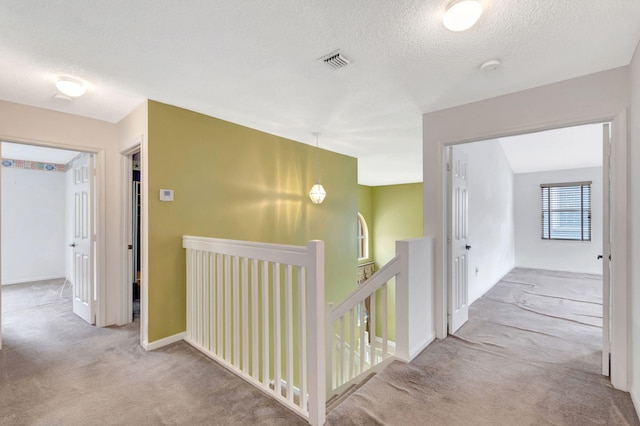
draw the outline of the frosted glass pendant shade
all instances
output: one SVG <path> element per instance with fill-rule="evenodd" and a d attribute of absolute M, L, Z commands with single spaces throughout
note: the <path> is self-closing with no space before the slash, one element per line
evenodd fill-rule
<path fill-rule="evenodd" d="M 309 193 L 310 198 L 314 204 L 321 204 L 325 198 L 326 196 L 326 192 L 324 188 L 320 183 L 321 182 L 317 181 L 316 184 L 314 184 Z"/>

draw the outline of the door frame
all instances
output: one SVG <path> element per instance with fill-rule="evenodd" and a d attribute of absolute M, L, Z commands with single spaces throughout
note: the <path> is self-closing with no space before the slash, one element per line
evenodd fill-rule
<path fill-rule="evenodd" d="M 629 370 L 628 313 L 629 274 L 628 251 L 629 246 L 628 231 L 629 227 L 628 200 L 628 109 L 626 108 L 616 114 L 596 115 L 590 118 L 557 120 L 551 123 L 539 122 L 515 127 L 491 129 L 478 137 L 454 139 L 439 142 L 440 161 L 437 161 L 442 185 L 439 192 L 439 197 L 442 207 L 440 245 L 440 262 L 435 261 L 436 271 L 436 280 L 435 325 L 437 338 L 447 337 L 447 284 L 448 280 L 447 245 L 447 189 L 446 168 L 448 147 L 456 145 L 567 127 L 610 122 L 611 126 L 611 203 L 613 228 L 611 232 L 612 242 L 611 246 L 612 258 L 611 265 L 610 310 L 611 314 L 610 341 L 610 357 L 611 361 L 610 376 L 612 385 L 617 389 L 628 391 L 629 385 Z M 429 200 L 425 196 L 425 203 Z M 607 184 L 608 179 L 602 183 Z"/>
<path fill-rule="evenodd" d="M 101 327 L 106 326 L 106 242 L 105 236 L 106 228 L 106 202 L 105 153 L 104 149 L 92 149 L 88 147 L 50 141 L 36 140 L 20 137 L 0 135 L 0 140 L 20 144 L 68 150 L 93 154 L 96 156 L 96 209 L 95 213 L 96 221 L 96 248 L 95 259 L 96 263 L 95 267 L 96 285 L 96 304 L 95 308 L 96 322 L 96 326 Z M 2 308 L 1 285 L 0 287 L 0 320 L 1 322 L 2 314 Z M 0 348 L 2 348 L 2 331 L 0 322 Z M 2 201 L 2 195 L 0 190 L 0 206 Z M 1 240 L 0 242 L 0 255 L 2 251 Z M 0 174 L 0 184 L 1 182 L 1 172 Z M 0 221 L 2 220 L 0 211 Z"/>
<path fill-rule="evenodd" d="M 142 135 L 135 142 L 128 144 L 129 148 L 120 152 L 121 156 L 122 184 L 121 190 L 122 198 L 122 228 L 123 244 L 120 252 L 122 256 L 124 266 L 122 271 L 121 280 L 120 319 L 119 324 L 125 324 L 130 323 L 130 314 L 127 310 L 131 305 L 131 295 L 132 283 L 129 283 L 130 253 L 127 247 L 132 237 L 131 223 L 132 195 L 131 183 L 133 174 L 132 154 L 140 152 L 141 178 L 141 205 L 140 250 L 141 254 L 140 263 L 141 274 L 140 285 L 140 343 L 146 350 L 148 346 L 148 210 L 147 194 L 148 190 L 148 171 L 147 154 L 148 148 Z"/>
<path fill-rule="evenodd" d="M 140 144 L 136 144 L 126 151 L 122 152 L 123 158 L 123 210 L 123 219 L 124 243 L 127 246 L 132 243 L 133 237 L 131 224 L 133 220 L 132 213 L 132 192 L 131 183 L 133 179 L 133 161 L 132 156 L 140 151 Z M 133 266 L 132 257 L 132 253 L 128 247 L 124 247 L 124 272 L 122 293 L 124 296 L 121 305 L 121 324 L 127 324 L 133 322 L 132 311 L 133 284 L 131 281 L 131 275 Z"/>

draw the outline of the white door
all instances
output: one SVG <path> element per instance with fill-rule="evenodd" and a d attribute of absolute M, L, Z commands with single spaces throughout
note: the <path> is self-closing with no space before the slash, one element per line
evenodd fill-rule
<path fill-rule="evenodd" d="M 611 166 L 611 149 L 610 126 L 609 122 L 603 125 L 603 250 L 602 255 L 597 257 L 602 259 L 603 265 L 603 302 L 602 307 L 603 311 L 602 318 L 603 322 L 602 327 L 602 375 L 609 376 L 610 371 L 610 311 L 611 307 L 610 298 L 611 268 L 611 199 L 610 186 L 611 178 L 610 174 Z"/>
<path fill-rule="evenodd" d="M 94 218 L 93 214 L 94 208 L 94 194 L 93 187 L 95 176 L 94 154 L 83 154 L 76 159 L 73 164 L 74 182 L 74 242 L 70 245 L 73 249 L 73 268 L 74 272 L 73 287 L 73 312 L 92 325 L 95 323 L 94 294 L 95 287 L 94 260 Z"/>
<path fill-rule="evenodd" d="M 450 209 L 448 221 L 448 263 L 449 267 L 448 274 L 448 321 L 450 334 L 455 333 L 468 319 L 468 250 L 472 247 L 468 246 L 468 194 L 467 190 L 468 172 L 467 156 L 458 149 L 451 147 L 449 155 L 449 162 L 447 168 L 449 185 Z"/>

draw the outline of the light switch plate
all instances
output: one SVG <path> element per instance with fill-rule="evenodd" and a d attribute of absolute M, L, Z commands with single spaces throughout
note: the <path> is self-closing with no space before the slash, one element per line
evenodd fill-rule
<path fill-rule="evenodd" d="M 160 189 L 160 201 L 173 201 L 174 199 L 174 191 L 169 189 Z"/>

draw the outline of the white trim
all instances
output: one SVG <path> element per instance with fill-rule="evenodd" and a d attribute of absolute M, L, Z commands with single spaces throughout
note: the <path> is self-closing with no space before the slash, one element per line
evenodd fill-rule
<path fill-rule="evenodd" d="M 424 233 L 436 237 L 435 270 L 435 326 L 438 339 L 446 337 L 446 267 L 445 257 L 446 249 L 445 146 L 585 124 L 612 122 L 612 130 L 618 129 L 618 144 L 628 145 L 627 113 L 629 102 L 628 77 L 628 66 L 615 69 L 539 87 L 423 115 L 423 180 L 431 184 L 424 184 Z M 617 265 L 617 279 L 612 290 L 616 315 L 612 319 L 612 331 L 618 338 L 612 341 L 612 367 L 617 370 L 612 373 L 612 386 L 622 390 L 628 390 L 629 364 L 629 310 L 627 306 L 629 298 L 625 299 L 622 307 L 617 304 L 628 292 L 629 285 L 628 281 L 628 211 L 618 211 L 620 215 L 612 219 L 619 226 L 615 232 L 616 255 L 612 257 Z M 628 194 L 618 193 L 613 203 L 628 207 Z M 623 183 L 622 188 L 627 189 L 627 185 Z"/>
<path fill-rule="evenodd" d="M 436 337 L 434 333 L 430 333 L 428 337 L 426 339 L 421 345 L 416 348 L 413 349 L 409 354 L 410 363 L 413 360 L 425 349 L 436 339 Z"/>
<path fill-rule="evenodd" d="M 633 386 L 632 386 L 630 390 L 630 395 L 635 409 L 638 417 L 640 418 L 640 393 L 639 393 L 637 388 Z"/>
<path fill-rule="evenodd" d="M 121 216 L 123 243 L 120 249 L 122 254 L 123 263 L 122 274 L 122 283 L 120 292 L 121 300 L 118 316 L 118 325 L 124 325 L 132 322 L 132 300 L 133 284 L 130 278 L 130 270 L 133 266 L 131 262 L 131 255 L 127 245 L 132 243 L 132 231 L 131 227 L 132 221 L 132 207 L 131 203 L 132 197 L 131 182 L 133 178 L 132 154 L 141 152 L 141 147 L 143 138 L 142 134 L 139 139 L 132 143 L 129 148 L 120 152 L 121 157 L 122 186 L 121 191 L 122 207 Z"/>
<path fill-rule="evenodd" d="M 147 351 L 152 351 L 171 344 L 180 341 L 185 340 L 187 335 L 186 331 L 185 331 L 151 342 L 143 342 L 142 344 L 143 348 Z"/>
<path fill-rule="evenodd" d="M 148 154 L 149 152 L 148 139 L 141 136 L 140 154 L 141 172 L 141 227 L 140 246 L 141 254 L 140 265 L 141 269 L 140 292 L 140 340 L 143 345 L 148 341 L 148 334 L 149 330 L 148 325 L 149 299 L 148 287 L 149 285 L 149 199 L 148 195 L 149 187 L 149 177 Z"/>
<path fill-rule="evenodd" d="M 2 285 L 11 285 L 27 283 L 42 281 L 54 280 L 57 279 L 66 279 L 65 276 L 56 275 L 54 276 L 45 276 L 37 277 L 26 279 L 10 280 L 2 282 Z"/>
<path fill-rule="evenodd" d="M 14 143 L 62 149 L 92 154 L 96 155 L 96 176 L 97 180 L 96 191 L 96 216 L 97 220 L 96 229 L 96 273 L 97 302 L 95 308 L 95 321 L 97 327 L 103 327 L 107 326 L 106 291 L 106 266 L 107 255 L 106 244 L 106 153 L 104 148 L 80 146 L 53 141 L 32 139 L 28 138 L 4 134 L 0 134 L 0 140 L 13 142 Z M 0 349 L 2 346 L 1 340 L 2 336 L 0 327 Z M 2 309 L 0 304 L 0 320 L 2 317 Z"/>

